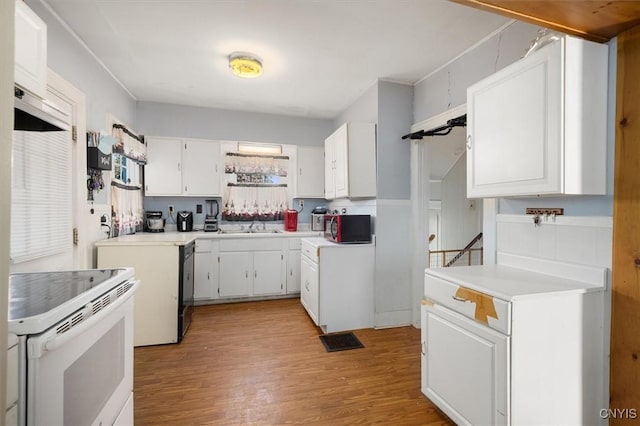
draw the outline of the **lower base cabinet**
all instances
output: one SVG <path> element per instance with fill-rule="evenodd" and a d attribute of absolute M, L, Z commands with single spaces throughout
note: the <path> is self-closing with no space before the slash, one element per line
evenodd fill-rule
<path fill-rule="evenodd" d="M 275 238 L 258 238 L 260 239 L 228 240 L 220 240 L 219 245 L 219 275 L 218 298 L 231 298 L 254 297 L 280 295 L 285 293 L 285 287 L 286 277 L 285 272 L 286 264 L 283 246 L 286 240 Z"/>
<path fill-rule="evenodd" d="M 201 238 L 196 240 L 195 265 L 195 281 L 194 298 L 198 304 L 213 303 L 222 299 L 237 299 L 282 296 L 300 293 L 300 238 L 282 237 L 280 238 L 259 238 L 227 239 Z"/>
<path fill-rule="evenodd" d="M 218 298 L 219 275 L 218 260 L 219 246 L 218 241 L 210 239 L 196 239 L 194 262 L 194 301 L 212 300 Z"/>
<path fill-rule="evenodd" d="M 287 257 L 286 284 L 286 294 L 295 294 L 301 292 L 301 278 L 300 274 L 301 260 L 301 238 L 289 238 Z"/>
<path fill-rule="evenodd" d="M 428 348 L 428 357 L 424 359 L 423 391 L 427 397 L 442 407 L 448 407 L 445 411 L 458 423 L 476 425 L 507 425 L 508 402 L 506 392 L 508 388 L 507 362 L 510 337 L 478 324 L 473 321 L 433 307 L 423 308 L 423 330 L 429 330 L 425 335 L 424 347 Z"/>
<path fill-rule="evenodd" d="M 301 246 L 301 303 L 307 311 L 314 323 L 327 333 L 374 327 L 374 269 L 375 247 L 371 244 L 339 244 L 327 243 L 319 239 L 303 239 Z"/>
<path fill-rule="evenodd" d="M 251 283 L 252 277 L 249 276 L 252 268 L 251 262 L 252 258 L 252 253 L 244 252 L 222 252 L 219 256 L 220 280 L 218 294 L 219 297 L 248 297 L 251 293 Z"/>
<path fill-rule="evenodd" d="M 608 406 L 604 372 L 607 366 L 604 343 L 604 286 L 568 287 L 557 278 L 540 274 L 531 277 L 527 271 L 516 273 L 515 269 L 499 270 L 516 282 L 528 281 L 525 288 L 532 288 L 532 281 L 543 290 L 520 291 L 516 296 L 493 297 L 476 289 L 470 290 L 459 283 L 458 278 L 463 268 L 447 268 L 447 272 L 427 270 L 425 281 L 425 298 L 422 304 L 422 392 L 458 425 L 606 425 L 607 421 L 602 419 L 601 410 Z M 477 273 L 486 283 L 504 275 L 491 275 L 494 269 L 488 267 Z M 599 279 L 604 280 L 605 272 L 592 268 Z"/>

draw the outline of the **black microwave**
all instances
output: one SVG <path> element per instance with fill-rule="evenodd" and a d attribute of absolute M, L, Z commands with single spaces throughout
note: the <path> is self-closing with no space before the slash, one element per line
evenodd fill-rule
<path fill-rule="evenodd" d="M 369 243 L 372 241 L 371 226 L 371 215 L 327 215 L 325 218 L 325 238 L 336 243 Z"/>

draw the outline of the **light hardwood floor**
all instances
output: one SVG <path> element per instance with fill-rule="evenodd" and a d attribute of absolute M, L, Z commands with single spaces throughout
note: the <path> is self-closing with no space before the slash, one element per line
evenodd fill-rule
<path fill-rule="evenodd" d="M 412 326 L 380 330 L 366 329 L 354 331 L 366 348 L 330 353 L 326 352 L 318 337 L 320 330 L 312 323 L 297 299 L 204 306 L 196 307 L 193 322 L 181 344 L 135 348 L 135 425 L 259 425 L 300 424 L 329 425 L 377 424 L 390 425 L 448 425 L 453 424 L 420 393 L 420 332 Z"/>

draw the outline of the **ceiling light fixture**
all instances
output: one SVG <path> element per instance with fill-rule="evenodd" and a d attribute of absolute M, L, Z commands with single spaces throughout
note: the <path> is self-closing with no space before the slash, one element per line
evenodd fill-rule
<path fill-rule="evenodd" d="M 229 57 L 229 67 L 236 76 L 244 78 L 255 78 L 261 75 L 263 71 L 262 60 L 258 57 L 250 53 L 242 52 L 233 52 Z"/>

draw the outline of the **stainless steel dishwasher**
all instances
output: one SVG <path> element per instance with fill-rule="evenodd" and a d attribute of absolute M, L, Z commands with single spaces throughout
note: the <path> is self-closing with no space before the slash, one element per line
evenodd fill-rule
<path fill-rule="evenodd" d="M 194 308 L 194 263 L 195 241 L 180 247 L 180 274 L 179 272 L 180 281 L 179 286 L 180 290 L 179 292 L 180 298 L 178 306 L 178 342 L 180 342 L 188 329 L 191 322 Z"/>

